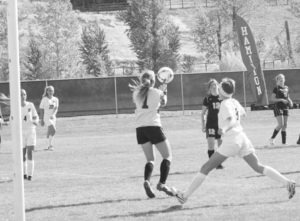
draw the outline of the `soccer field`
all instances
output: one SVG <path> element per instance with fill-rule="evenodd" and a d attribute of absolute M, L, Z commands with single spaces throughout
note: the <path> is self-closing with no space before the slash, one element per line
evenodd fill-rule
<path fill-rule="evenodd" d="M 25 181 L 26 220 L 33 221 L 51 221 L 138 220 L 239 220 L 264 220 L 275 221 L 300 220 L 300 196 L 297 192 L 293 199 L 289 201 L 286 189 L 278 183 L 256 173 L 249 168 L 244 161 L 238 158 L 230 158 L 224 163 L 225 169 L 213 171 L 202 186 L 191 197 L 182 208 L 174 197 L 169 197 L 160 191 L 156 193 L 157 197 L 153 199 L 147 199 L 143 187 L 143 178 L 145 158 L 141 149 L 136 143 L 134 123 L 134 115 L 108 115 L 65 118 L 59 118 L 57 123 L 58 131 L 54 141 L 55 151 L 46 151 L 47 142 L 45 138 L 46 128 L 38 127 L 38 145 L 34 153 L 35 163 L 35 173 L 32 181 Z M 173 159 L 168 184 L 179 189 L 185 189 L 201 166 L 207 159 L 207 147 L 205 134 L 201 132 L 200 111 L 186 111 L 184 116 L 181 112 L 162 112 L 162 123 L 173 150 Z M 247 112 L 248 116 L 243 121 L 243 127 L 257 149 L 257 154 L 263 163 L 273 167 L 296 181 L 299 189 L 300 177 L 300 146 L 295 144 L 300 132 L 300 110 L 290 110 L 287 134 L 288 147 L 276 146 L 271 148 L 265 146 L 276 124 L 272 111 L 265 111 Z M 0 221 L 13 220 L 13 185 L 11 181 L 13 166 L 10 142 L 10 126 L 5 126 L 1 131 L 3 143 L 0 152 Z M 161 158 L 156 150 L 157 157 L 152 180 L 154 187 L 159 179 L 159 169 Z M 275 141 L 280 144 L 280 133 Z"/>

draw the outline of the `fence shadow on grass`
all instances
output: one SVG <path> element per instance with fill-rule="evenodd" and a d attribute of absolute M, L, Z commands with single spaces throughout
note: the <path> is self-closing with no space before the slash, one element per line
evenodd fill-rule
<path fill-rule="evenodd" d="M 152 210 L 143 212 L 131 213 L 122 215 L 118 215 L 102 216 L 101 219 L 109 219 L 120 218 L 139 217 L 148 217 L 152 215 L 160 214 L 165 213 L 169 213 L 181 211 L 188 211 L 202 209 L 211 208 L 222 207 L 226 208 L 227 207 L 238 207 L 256 205 L 276 204 L 281 203 L 287 202 L 289 200 L 279 200 L 279 201 L 259 202 L 246 203 L 220 204 L 205 205 L 201 206 L 193 207 L 185 207 L 187 206 L 178 205 L 172 206 L 166 209 L 160 210 Z"/>
<path fill-rule="evenodd" d="M 114 203 L 129 202 L 133 202 L 149 200 L 146 198 L 135 198 L 133 199 L 124 199 L 112 200 L 108 200 L 93 202 L 86 202 L 70 204 L 52 205 L 37 207 L 30 208 L 26 209 L 26 211 L 27 213 L 40 210 L 48 210 L 60 208 L 77 207 L 84 206 L 97 205 Z"/>

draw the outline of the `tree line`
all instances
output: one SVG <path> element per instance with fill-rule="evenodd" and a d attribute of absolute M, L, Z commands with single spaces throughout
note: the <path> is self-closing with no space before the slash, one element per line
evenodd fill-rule
<path fill-rule="evenodd" d="M 92 76 L 105 76 L 114 74 L 112 62 L 105 33 L 100 24 L 96 21 L 82 23 L 77 11 L 73 10 L 70 0 L 43 1 L 23 2 L 19 8 L 20 56 L 21 76 L 23 80 L 76 78 Z M 137 59 L 136 63 L 140 70 L 147 68 L 156 71 L 163 66 L 168 66 L 175 70 L 192 73 L 196 58 L 190 55 L 180 54 L 181 38 L 179 28 L 170 18 L 164 6 L 164 0 L 151 0 L 147 1 L 131 0 L 131 6 L 117 14 L 117 18 L 128 26 L 126 33 L 130 41 L 130 47 L 135 52 Z M 228 52 L 235 53 L 239 50 L 235 33 L 233 29 L 233 9 L 240 15 L 250 20 L 254 10 L 263 10 L 263 2 L 258 0 L 210 0 L 215 2 L 217 7 L 208 10 L 201 8 L 195 10 L 195 23 L 191 28 L 195 47 L 204 55 L 203 60 L 209 63 L 218 63 L 223 70 L 230 70 L 234 59 L 228 60 Z M 4 81 L 8 80 L 7 32 L 6 5 L 1 5 L 0 12 L 0 80 Z M 278 40 L 272 52 L 274 56 L 288 57 L 286 43 Z M 299 17 L 300 3 L 291 3 L 289 7 L 295 17 Z M 257 36 L 257 43 L 259 51 L 265 51 L 265 44 L 263 36 Z M 295 52 L 300 54 L 300 40 L 296 45 Z"/>

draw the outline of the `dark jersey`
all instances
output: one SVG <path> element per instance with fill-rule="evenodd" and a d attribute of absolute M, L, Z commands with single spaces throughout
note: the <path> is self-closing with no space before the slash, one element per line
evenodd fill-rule
<path fill-rule="evenodd" d="M 203 104 L 208 110 L 207 114 L 207 118 L 206 127 L 218 127 L 218 114 L 220 106 L 221 101 L 219 97 L 219 95 L 213 96 L 215 95 L 209 95 L 203 99 Z"/>
<path fill-rule="evenodd" d="M 283 99 L 287 100 L 289 96 L 288 90 L 288 86 L 280 87 L 282 86 L 276 86 L 273 90 L 273 92 L 276 96 L 277 99 Z M 275 102 L 275 106 L 280 109 L 288 109 L 288 104 L 282 103 L 284 102 Z"/>

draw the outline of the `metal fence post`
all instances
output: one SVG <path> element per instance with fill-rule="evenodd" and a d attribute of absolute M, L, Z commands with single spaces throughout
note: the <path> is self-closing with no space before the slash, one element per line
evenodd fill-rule
<path fill-rule="evenodd" d="M 114 77 L 114 82 L 115 96 L 115 109 L 116 117 L 118 117 L 118 104 L 117 89 L 117 80 L 115 75 Z"/>
<path fill-rule="evenodd" d="M 182 108 L 182 112 L 184 116 L 185 107 L 184 102 L 184 95 L 183 80 L 183 75 L 181 72 L 180 76 L 181 90 L 181 96 Z"/>

